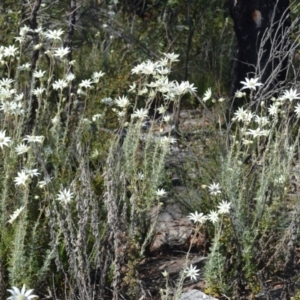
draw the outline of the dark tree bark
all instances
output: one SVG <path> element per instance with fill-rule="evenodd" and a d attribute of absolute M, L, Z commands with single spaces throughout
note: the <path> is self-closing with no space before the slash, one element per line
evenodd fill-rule
<path fill-rule="evenodd" d="M 230 12 L 234 22 L 234 28 L 237 40 L 238 48 L 234 68 L 233 80 L 231 86 L 231 94 L 233 94 L 242 87 L 240 81 L 245 80 L 246 77 L 251 78 L 256 77 L 260 77 L 260 82 L 264 83 L 263 89 L 276 91 L 280 86 L 281 83 L 285 81 L 287 73 L 288 59 L 290 46 L 290 28 L 291 24 L 289 8 L 289 0 L 229 0 L 229 4 Z"/>

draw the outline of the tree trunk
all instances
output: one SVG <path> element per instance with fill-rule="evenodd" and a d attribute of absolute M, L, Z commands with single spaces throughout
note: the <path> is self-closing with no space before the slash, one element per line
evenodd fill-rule
<path fill-rule="evenodd" d="M 237 39 L 238 49 L 234 66 L 234 71 L 233 80 L 231 86 L 231 93 L 232 95 L 243 86 L 240 81 L 245 80 L 246 77 L 250 78 L 259 77 L 260 82 L 264 83 L 263 89 L 276 92 L 280 86 L 286 79 L 290 44 L 290 29 L 291 24 L 289 8 L 289 0 L 229 0 L 230 12 L 234 22 L 234 28 Z"/>

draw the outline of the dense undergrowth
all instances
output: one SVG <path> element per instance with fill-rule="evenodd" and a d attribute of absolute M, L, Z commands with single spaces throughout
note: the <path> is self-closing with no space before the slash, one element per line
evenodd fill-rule
<path fill-rule="evenodd" d="M 220 298 L 237 299 L 263 294 L 269 300 L 270 283 L 280 282 L 283 300 L 298 293 L 299 225 L 299 142 L 300 92 L 296 79 L 292 79 L 272 97 L 264 98 L 258 75 L 245 79 L 243 90 L 236 92 L 236 99 L 248 97 L 249 104 L 234 111 L 228 116 L 229 98 L 226 93 L 233 37 L 229 21 L 223 11 L 216 19 L 209 10 L 200 14 L 189 1 L 189 15 L 181 14 L 184 4 L 180 1 L 170 1 L 142 19 L 113 2 L 94 4 L 70 2 L 67 27 L 54 17 L 64 8 L 62 3 L 32 1 L 10 10 L 8 1 L 3 4 L 0 25 L 7 38 L 0 42 L 0 66 L 2 73 L 0 80 L 0 211 L 0 299 L 7 299 L 11 286 L 34 288 L 39 299 L 140 299 L 144 292 L 137 269 L 139 262 L 147 255 L 156 224 L 150 220 L 149 213 L 155 207 L 167 205 L 172 195 L 167 161 L 182 149 L 188 148 L 190 154 L 174 168 L 182 174 L 184 185 L 195 192 L 193 197 L 179 200 L 193 225 L 194 237 L 200 232 L 206 232 L 208 252 L 204 270 L 205 292 Z M 174 284 L 165 271 L 159 286 L 161 299 L 180 299 L 184 281 L 189 277 L 195 281 L 200 273 L 196 267 L 188 264 L 191 242 L 186 262 Z M 180 109 L 197 108 L 204 115 L 214 114 L 216 122 L 193 132 L 192 138 L 186 134 L 179 121 Z M 101 17 L 101 23 L 89 28 L 84 23 Z M 10 291 L 13 296 L 26 292 L 15 288 Z M 297 50 L 299 36 L 296 31 L 293 50 Z M 224 8 L 212 0 L 210 8 Z M 209 20 L 215 31 L 209 38 Z M 298 75 L 297 66 L 291 65 L 294 75 Z M 187 49 L 179 46 L 187 39 Z"/>

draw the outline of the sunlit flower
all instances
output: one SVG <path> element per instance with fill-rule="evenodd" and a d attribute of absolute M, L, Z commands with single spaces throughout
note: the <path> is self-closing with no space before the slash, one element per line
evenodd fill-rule
<path fill-rule="evenodd" d="M 70 190 L 65 188 L 66 189 L 61 190 L 57 196 L 57 200 L 63 203 L 64 204 L 68 203 L 72 201 L 73 195 Z"/>
<path fill-rule="evenodd" d="M 15 95 L 14 99 L 15 101 L 19 101 L 23 100 L 24 96 L 24 94 L 23 93 Z"/>
<path fill-rule="evenodd" d="M 221 214 L 225 214 L 230 212 L 230 210 L 231 202 L 227 202 L 223 200 L 217 207 L 218 208 L 218 212 Z"/>
<path fill-rule="evenodd" d="M 200 273 L 199 269 L 198 271 L 196 267 L 193 267 L 193 265 L 190 265 L 190 267 L 187 267 L 184 271 L 184 272 L 188 278 L 189 276 L 191 280 L 196 280 L 199 275 L 199 271 Z"/>
<path fill-rule="evenodd" d="M 113 99 L 109 97 L 108 97 L 101 99 L 100 103 L 101 102 L 103 104 L 110 106 L 112 106 L 114 103 Z"/>
<path fill-rule="evenodd" d="M 171 62 L 179 61 L 178 59 L 179 55 L 174 53 L 163 53 L 166 58 Z"/>
<path fill-rule="evenodd" d="M 10 218 L 8 221 L 8 223 L 12 224 L 21 213 L 24 209 L 26 207 L 24 206 L 23 206 L 19 208 L 12 213 L 9 218 Z"/>
<path fill-rule="evenodd" d="M 57 30 L 47 30 L 49 31 L 45 33 L 45 36 L 49 39 L 57 40 L 61 40 L 61 37 L 60 36 L 65 32 L 60 29 Z"/>
<path fill-rule="evenodd" d="M 190 92 L 191 93 L 196 91 L 196 87 L 195 87 L 187 81 L 184 81 L 179 84 L 177 81 L 174 81 L 173 83 L 173 87 L 172 91 L 177 95 L 182 95 L 188 92 Z"/>
<path fill-rule="evenodd" d="M 247 133 L 245 134 L 250 135 L 252 135 L 254 139 L 255 138 L 261 136 L 268 136 L 269 134 L 269 130 L 263 130 L 258 127 L 257 129 L 248 129 Z"/>
<path fill-rule="evenodd" d="M 24 168 L 24 172 L 28 175 L 29 175 L 29 177 L 33 178 L 35 176 L 41 175 L 40 174 L 38 171 L 38 169 L 30 169 Z"/>
<path fill-rule="evenodd" d="M 0 81 L 0 87 L 9 88 L 7 89 L 11 88 L 11 84 L 15 81 L 13 79 L 7 78 L 2 78 Z"/>
<path fill-rule="evenodd" d="M 196 210 L 195 213 L 190 213 L 188 217 L 188 219 L 194 222 L 194 223 L 198 223 L 203 224 L 207 219 L 207 217 L 202 213 L 198 213 Z"/>
<path fill-rule="evenodd" d="M 8 290 L 11 294 L 11 296 L 6 299 L 8 300 L 29 300 L 37 297 L 39 297 L 35 295 L 31 295 L 33 291 L 33 289 L 27 290 L 26 292 L 25 286 L 24 284 L 21 290 L 21 291 L 16 287 L 12 287 L 12 289 L 8 289 L 7 292 Z"/>
<path fill-rule="evenodd" d="M 139 180 L 143 180 L 144 178 L 144 174 L 142 172 L 138 172 L 136 176 L 136 179 Z"/>
<path fill-rule="evenodd" d="M 163 121 L 167 123 L 171 120 L 171 116 L 169 115 L 167 115 L 163 117 Z"/>
<path fill-rule="evenodd" d="M 38 187 L 41 188 L 45 187 L 48 183 L 50 183 L 52 178 L 48 176 L 47 176 L 44 178 L 45 179 L 38 182 Z"/>
<path fill-rule="evenodd" d="M 27 153 L 30 148 L 30 147 L 24 144 L 25 143 L 21 143 L 15 147 L 15 152 L 16 150 L 17 155 L 21 155 L 22 154 Z"/>
<path fill-rule="evenodd" d="M 89 79 L 85 80 L 82 80 L 80 84 L 79 85 L 80 88 L 85 88 L 87 89 L 92 87 L 91 83 L 92 84 L 93 82 Z"/>
<path fill-rule="evenodd" d="M 75 79 L 75 75 L 74 74 L 70 72 L 70 73 L 67 74 L 65 78 L 67 82 L 70 82 L 74 80 Z"/>
<path fill-rule="evenodd" d="M 26 181 L 29 179 L 29 175 L 25 173 L 26 172 L 22 170 L 22 171 L 17 173 L 17 177 L 14 179 L 15 185 L 24 185 L 24 186 L 26 185 Z"/>
<path fill-rule="evenodd" d="M 102 118 L 102 114 L 96 114 L 92 116 L 92 121 L 95 122 L 97 120 Z"/>
<path fill-rule="evenodd" d="M 156 73 L 156 67 L 157 67 L 156 63 L 154 63 L 149 60 L 147 62 L 143 63 L 143 67 L 141 71 L 143 74 L 148 75 L 155 75 Z"/>
<path fill-rule="evenodd" d="M 244 92 L 239 91 L 235 92 L 235 97 L 237 98 L 241 98 L 246 96 L 246 93 Z"/>
<path fill-rule="evenodd" d="M 64 79 L 59 79 L 53 83 L 53 88 L 56 90 L 64 90 L 62 89 L 68 86 L 68 85 L 67 81 Z"/>
<path fill-rule="evenodd" d="M 254 118 L 254 120 L 258 125 L 263 127 L 269 124 L 269 121 L 267 117 L 260 117 L 256 115 Z"/>
<path fill-rule="evenodd" d="M 127 97 L 125 96 L 121 96 L 123 97 L 118 97 L 115 101 L 115 103 L 118 107 L 123 108 L 127 107 L 130 103 Z"/>
<path fill-rule="evenodd" d="M 211 98 L 212 97 L 212 93 L 211 88 L 208 88 L 206 92 L 204 94 L 203 101 L 205 102 Z"/>
<path fill-rule="evenodd" d="M 129 92 L 134 92 L 136 88 L 136 83 L 133 83 L 133 84 L 129 86 Z"/>
<path fill-rule="evenodd" d="M 31 31 L 30 27 L 29 27 L 26 25 L 24 25 L 24 26 L 20 28 L 20 30 L 19 35 L 23 37 L 29 32 Z"/>
<path fill-rule="evenodd" d="M 42 144 L 44 140 L 44 136 L 34 136 L 26 135 L 24 139 L 23 137 L 23 141 L 26 141 L 30 143 L 38 143 Z"/>
<path fill-rule="evenodd" d="M 40 88 L 37 88 L 32 91 L 33 95 L 34 95 L 38 97 L 42 95 L 45 90 L 45 88 L 44 88 L 38 87 Z"/>
<path fill-rule="evenodd" d="M 33 76 L 33 77 L 37 78 L 41 78 L 45 75 L 46 71 L 38 70 L 39 71 L 34 71 Z"/>
<path fill-rule="evenodd" d="M 23 71 L 29 70 L 31 66 L 31 64 L 30 63 L 26 63 L 18 67 L 18 70 Z"/>
<path fill-rule="evenodd" d="M 291 101 L 300 99 L 300 94 L 296 92 L 298 91 L 295 89 L 294 91 L 292 88 L 288 91 L 287 89 L 284 93 L 283 98 Z"/>
<path fill-rule="evenodd" d="M 61 47 L 57 49 L 56 49 L 54 53 L 54 56 L 62 58 L 63 57 L 69 53 L 70 52 L 70 48 L 69 47 L 63 48 L 65 47 Z"/>
<path fill-rule="evenodd" d="M 217 195 L 221 193 L 221 189 L 219 183 L 215 183 L 213 182 L 212 184 L 208 186 L 209 191 L 211 195 Z"/>
<path fill-rule="evenodd" d="M 159 113 L 160 114 L 164 114 L 166 112 L 166 108 L 165 107 L 161 105 L 161 106 L 157 108 L 157 110 Z"/>
<path fill-rule="evenodd" d="M 268 111 L 271 116 L 275 116 L 277 115 L 279 110 L 277 105 L 276 104 L 272 104 L 268 109 Z"/>
<path fill-rule="evenodd" d="M 208 214 L 207 219 L 213 223 L 216 223 L 218 221 L 219 217 L 218 212 L 214 211 L 212 211 Z"/>
<path fill-rule="evenodd" d="M 12 46 L 4 47 L 4 51 L 3 53 L 4 57 L 8 57 L 10 56 L 14 57 L 18 48 L 14 47 L 14 45 L 10 45 Z"/>
<path fill-rule="evenodd" d="M 241 107 L 234 113 L 234 119 L 233 117 L 234 122 L 235 120 L 244 122 L 249 123 L 253 117 L 254 116 L 252 112 L 250 111 L 245 110 Z"/>
<path fill-rule="evenodd" d="M 94 83 L 98 83 L 100 78 L 104 76 L 105 74 L 104 72 L 100 71 L 98 72 L 94 72 L 92 76 L 93 81 Z"/>
<path fill-rule="evenodd" d="M 163 189 L 159 189 L 155 192 L 156 196 L 161 197 L 166 195 L 168 193 Z"/>
<path fill-rule="evenodd" d="M 0 131 L 0 146 L 2 150 L 3 148 L 3 146 L 7 146 L 8 148 L 10 141 L 11 143 L 11 137 L 6 136 L 5 133 L 6 135 L 6 130 L 2 131 Z"/>
<path fill-rule="evenodd" d="M 136 118 L 143 119 L 147 117 L 148 117 L 148 110 L 143 108 L 139 109 L 137 109 L 132 115 L 133 118 Z"/>
<path fill-rule="evenodd" d="M 298 103 L 295 107 L 295 111 L 297 118 L 300 118 L 300 103 Z"/>
<path fill-rule="evenodd" d="M 252 79 L 245 78 L 245 81 L 241 81 L 240 83 L 242 83 L 244 85 L 241 90 L 246 89 L 254 90 L 255 92 L 256 88 L 257 87 L 258 87 L 264 84 L 258 82 L 259 78 L 250 78 Z"/>

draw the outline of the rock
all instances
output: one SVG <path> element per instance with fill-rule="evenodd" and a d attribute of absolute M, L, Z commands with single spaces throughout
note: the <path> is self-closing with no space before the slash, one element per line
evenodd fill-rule
<path fill-rule="evenodd" d="M 182 293 L 180 300 L 219 300 L 216 298 L 212 298 L 214 297 L 209 296 L 202 292 L 198 290 L 193 289 L 186 292 Z"/>
<path fill-rule="evenodd" d="M 183 246 L 187 241 L 191 235 L 193 231 L 193 227 L 190 220 L 183 216 L 180 209 L 178 205 L 174 204 L 173 205 L 169 205 L 164 208 L 162 207 L 157 207 L 153 208 L 150 214 L 151 223 L 156 222 L 155 233 L 151 244 L 150 251 L 152 252 L 157 251 L 166 246 L 171 248 L 175 246 Z"/>

